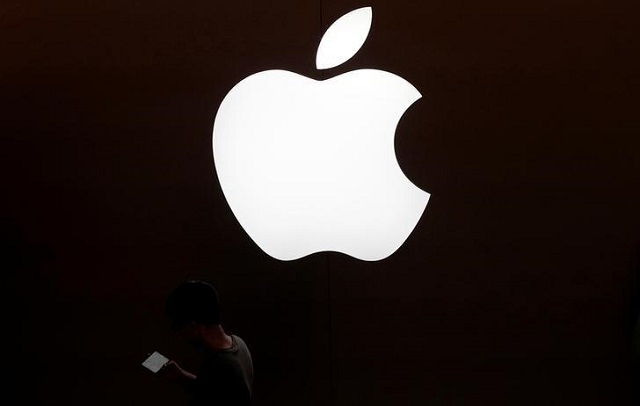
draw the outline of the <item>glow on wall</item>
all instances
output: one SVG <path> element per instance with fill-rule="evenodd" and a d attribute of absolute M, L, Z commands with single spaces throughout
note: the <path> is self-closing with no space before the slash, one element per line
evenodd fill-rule
<path fill-rule="evenodd" d="M 293 260 L 316 252 L 336 251 L 367 261 L 381 260 L 391 255 L 405 242 L 424 212 L 430 195 L 410 182 L 402 171 L 395 156 L 394 139 L 397 124 L 404 113 L 421 95 L 415 87 L 401 77 L 382 70 L 360 69 L 319 81 L 284 70 L 267 70 L 249 76 L 234 86 L 225 97 L 216 115 L 213 131 L 213 156 L 220 185 L 230 207 L 242 227 L 264 252 L 278 260 Z M 317 51 L 316 64 L 318 69 L 332 68 L 350 59 L 364 44 L 371 26 L 372 12 L 370 6 L 350 12 L 333 23 L 323 36 Z"/>

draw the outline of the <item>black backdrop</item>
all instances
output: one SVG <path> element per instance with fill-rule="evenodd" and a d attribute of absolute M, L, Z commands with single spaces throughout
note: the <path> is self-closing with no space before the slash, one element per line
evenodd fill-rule
<path fill-rule="evenodd" d="M 245 339 L 255 354 L 255 405 L 393 405 L 454 404 L 458 405 L 629 404 L 631 387 L 630 348 L 638 267 L 640 150 L 637 6 L 601 1 L 399 1 L 128 1 L 62 0 L 53 2 L 4 0 L 0 6 L 0 96 L 4 334 L 11 341 L 4 356 L 10 386 L 25 404 L 181 404 L 185 394 L 139 367 L 147 351 L 158 350 L 194 367 L 198 356 L 169 333 L 162 312 L 163 297 L 184 278 L 204 278 L 216 283 L 223 300 L 225 326 Z M 288 69 L 317 79 L 360 68 L 381 68 L 403 76 L 420 90 L 424 97 L 410 108 L 399 124 L 395 149 L 403 170 L 416 185 L 432 194 L 427 211 L 406 243 L 389 259 L 368 264 L 337 253 L 320 253 L 292 262 L 275 261 L 257 248 L 236 222 L 217 184 L 211 152 L 211 132 L 216 109 L 229 88 L 249 74 L 271 68 Z M 362 51 L 344 65 L 322 74 L 315 70 L 315 51 L 322 33 L 338 16 L 363 5 L 373 5 L 374 23 Z"/>

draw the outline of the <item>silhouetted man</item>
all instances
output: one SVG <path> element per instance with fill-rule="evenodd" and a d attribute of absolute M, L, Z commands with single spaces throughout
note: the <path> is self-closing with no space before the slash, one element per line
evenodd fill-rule
<path fill-rule="evenodd" d="M 168 296 L 166 303 L 166 312 L 172 321 L 172 328 L 177 331 L 190 343 L 202 349 L 205 353 L 203 361 L 197 375 L 182 369 L 175 361 L 170 361 L 164 368 L 164 372 L 175 377 L 183 383 L 191 393 L 193 406 L 243 406 L 250 405 L 253 379 L 253 367 L 250 352 L 242 339 L 235 335 L 227 335 L 220 323 L 220 307 L 218 295 L 214 287 L 204 281 L 189 281 L 181 284 Z"/>

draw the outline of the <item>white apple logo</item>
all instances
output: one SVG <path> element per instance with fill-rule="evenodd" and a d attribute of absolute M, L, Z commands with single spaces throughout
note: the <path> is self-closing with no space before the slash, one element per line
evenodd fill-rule
<path fill-rule="evenodd" d="M 422 216 L 430 196 L 408 180 L 398 165 L 394 148 L 395 130 L 402 115 L 421 95 L 410 83 L 398 76 L 381 70 L 361 69 L 320 81 L 283 70 L 267 70 L 247 77 L 230 90 L 219 107 L 213 129 L 213 154 L 220 185 L 230 207 L 242 227 L 264 252 L 278 260 L 293 260 L 320 251 L 336 251 L 367 261 L 381 260 L 391 255 L 403 244 Z M 318 70 L 338 66 L 355 54 L 365 41 L 371 25 L 372 11 L 369 6 L 346 14 L 331 25 L 320 42 L 316 60 Z"/>

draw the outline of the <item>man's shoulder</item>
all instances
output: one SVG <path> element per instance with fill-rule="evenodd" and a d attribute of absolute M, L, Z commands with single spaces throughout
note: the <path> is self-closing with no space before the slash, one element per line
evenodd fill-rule
<path fill-rule="evenodd" d="M 203 361 L 203 368 L 211 367 L 216 368 L 233 366 L 238 362 L 238 358 L 250 354 L 245 342 L 239 337 L 235 335 L 231 335 L 233 342 L 232 346 L 230 348 L 213 351 L 207 351 Z"/>
<path fill-rule="evenodd" d="M 238 335 L 232 334 L 231 336 L 234 342 L 234 346 L 236 346 L 240 349 L 246 351 L 248 351 L 248 348 L 244 340 L 240 337 Z"/>

